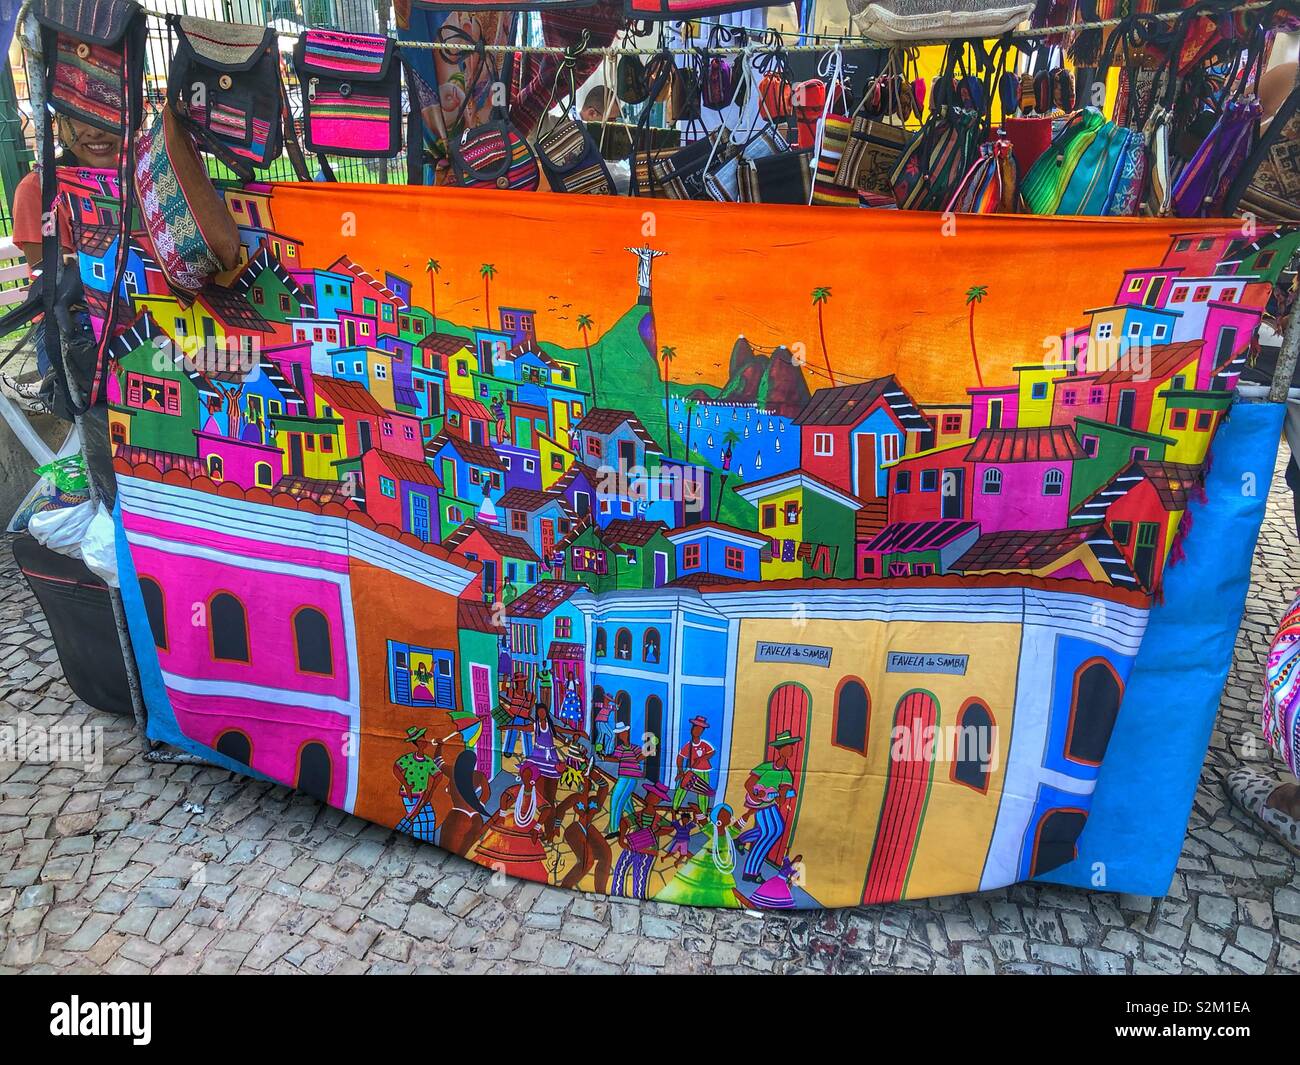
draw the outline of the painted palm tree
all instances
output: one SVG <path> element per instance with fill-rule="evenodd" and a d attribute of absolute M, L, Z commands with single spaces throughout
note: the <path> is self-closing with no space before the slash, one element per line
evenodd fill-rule
<path fill-rule="evenodd" d="M 497 272 L 495 265 L 490 263 L 485 263 L 480 266 L 479 272 L 484 281 L 485 289 L 485 313 L 488 329 L 492 329 L 490 294 L 490 285 Z"/>
<path fill-rule="evenodd" d="M 976 345 L 974 328 L 975 308 L 977 304 L 981 302 L 988 292 L 987 286 L 977 285 L 969 288 L 966 292 L 966 303 L 969 308 L 969 333 L 971 349 L 978 385 L 983 386 L 982 375 Z"/>
<path fill-rule="evenodd" d="M 824 326 L 824 309 L 831 297 L 831 288 L 827 286 L 818 286 L 812 290 L 811 296 L 813 305 L 817 309 L 819 333 L 822 352 L 828 378 L 831 387 L 835 387 L 835 380 L 829 359 Z"/>
<path fill-rule="evenodd" d="M 439 261 L 433 258 L 427 258 L 425 270 L 429 277 L 430 295 L 430 312 L 433 319 L 432 331 L 437 332 L 436 295 L 436 276 L 440 273 L 441 265 Z"/>
<path fill-rule="evenodd" d="M 717 500 L 715 504 L 714 520 L 718 522 L 722 499 L 730 471 L 734 446 L 742 439 L 734 429 L 728 429 L 723 438 L 725 446 L 721 456 L 722 475 Z"/>
<path fill-rule="evenodd" d="M 591 393 L 591 404 L 593 408 L 598 407 L 596 380 L 594 374 L 589 337 L 589 331 L 595 325 L 593 320 L 588 314 L 580 314 L 577 318 L 577 328 L 582 334 L 588 368 Z"/>
<path fill-rule="evenodd" d="M 672 440 L 669 385 L 670 381 L 670 366 L 676 355 L 675 348 L 668 346 L 661 346 L 660 358 L 663 365 L 663 376 L 665 407 L 666 431 L 669 458 L 672 458 Z"/>

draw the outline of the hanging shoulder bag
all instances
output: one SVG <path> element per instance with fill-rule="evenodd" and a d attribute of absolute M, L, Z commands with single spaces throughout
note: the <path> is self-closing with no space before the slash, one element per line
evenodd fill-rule
<path fill-rule="evenodd" d="M 192 298 L 216 273 L 233 268 L 239 263 L 240 242 L 238 229 L 228 209 L 213 185 L 192 133 L 168 107 L 160 110 L 151 127 L 142 132 L 134 181 L 143 223 L 152 244 L 155 259 L 170 287 L 185 298 Z"/>
<path fill-rule="evenodd" d="M 168 15 L 168 21 L 177 36 L 177 48 L 168 74 L 167 101 L 198 136 L 203 145 L 245 181 L 252 180 L 253 168 L 264 169 L 278 158 L 286 142 L 291 145 L 291 159 L 302 178 L 307 176 L 298 154 L 292 150 L 297 146 L 281 78 L 276 32 L 271 28 L 214 21 L 182 15 Z"/>

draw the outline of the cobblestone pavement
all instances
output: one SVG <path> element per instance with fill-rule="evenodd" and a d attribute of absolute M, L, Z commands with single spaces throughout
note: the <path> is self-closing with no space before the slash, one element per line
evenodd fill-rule
<path fill-rule="evenodd" d="M 989 893 L 811 914 L 760 915 L 596 898 L 511 880 L 278 787 L 211 769 L 145 763 L 130 722 L 94 711 L 74 697 L 61 675 L 47 626 L 15 567 L 7 544 L 0 542 L 0 725 L 27 721 L 103 726 L 103 769 L 0 762 L 0 972 L 261 972 L 560 971 L 602 973 L 675 971 L 1055 973 L 1300 972 L 1300 900 L 1294 859 L 1225 804 L 1219 782 L 1255 736 L 1260 672 L 1273 626 L 1298 583 L 1298 552 L 1284 487 L 1274 495 L 1256 554 L 1251 593 L 1175 882 L 1165 900 L 1026 885 Z M 1254 757 L 1269 758 L 1261 742 Z"/>

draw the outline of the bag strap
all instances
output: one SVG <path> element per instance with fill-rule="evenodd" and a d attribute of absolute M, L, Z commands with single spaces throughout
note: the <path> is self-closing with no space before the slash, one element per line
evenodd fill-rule
<path fill-rule="evenodd" d="M 1298 70 L 1295 84 L 1288 96 L 1269 122 L 1268 129 L 1259 137 L 1229 189 L 1224 205 L 1224 213 L 1229 215 L 1234 213 L 1263 161 L 1269 154 L 1289 123 L 1300 109 L 1300 70 Z"/>
<path fill-rule="evenodd" d="M 591 35 L 588 29 L 582 28 L 578 42 L 565 48 L 563 55 L 557 67 L 554 80 L 546 103 L 542 109 L 534 136 L 538 141 L 547 133 L 555 131 L 560 125 L 563 117 L 557 118 L 548 131 L 545 127 L 546 120 L 552 107 L 568 99 L 570 115 L 577 105 L 577 94 L 578 88 L 574 71 L 578 62 L 590 45 Z M 562 80 L 567 79 L 567 94 L 557 100 Z"/>
<path fill-rule="evenodd" d="M 73 393 L 64 364 L 62 339 L 56 312 L 59 296 L 54 280 L 62 270 L 62 251 L 57 214 L 58 183 L 54 154 L 54 121 L 47 108 L 42 151 L 41 195 L 43 228 L 42 251 L 42 278 L 49 276 L 51 282 L 42 282 L 46 356 L 55 374 L 56 382 L 75 418 L 87 412 L 94 403 L 109 346 L 114 338 L 121 300 L 120 291 L 125 276 L 134 203 L 135 138 L 143 119 L 143 91 L 146 33 L 142 10 L 132 21 L 123 38 L 124 93 L 123 140 L 118 169 L 120 212 L 116 259 L 88 394 Z M 43 75 L 47 86 L 52 85 L 57 58 L 57 32 L 41 27 Z"/>
<path fill-rule="evenodd" d="M 659 95 L 671 74 L 673 65 L 671 53 L 664 52 L 656 54 L 657 59 L 661 54 L 667 61 L 655 65 L 649 93 L 637 122 L 636 130 L 634 138 L 629 186 L 629 195 L 637 196 L 636 164 L 638 155 L 641 151 L 645 152 L 647 171 L 652 185 L 654 180 L 650 164 L 649 130 L 652 111 Z"/>

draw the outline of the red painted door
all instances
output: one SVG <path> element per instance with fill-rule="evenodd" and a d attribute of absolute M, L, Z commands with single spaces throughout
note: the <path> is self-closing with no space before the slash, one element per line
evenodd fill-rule
<path fill-rule="evenodd" d="M 797 820 L 797 815 L 802 799 L 802 777 L 804 768 L 809 709 L 809 697 L 806 689 L 796 683 L 786 683 L 777 687 L 769 697 L 767 723 L 767 738 L 769 742 L 783 731 L 800 738 L 798 743 L 783 748 L 787 755 L 786 764 L 792 776 L 796 797 L 781 806 L 786 813 L 786 827 L 781 837 L 769 852 L 768 857 L 779 865 L 785 854 Z M 770 746 L 765 753 L 765 757 L 772 754 Z"/>
<path fill-rule="evenodd" d="M 874 499 L 878 497 L 877 482 L 877 439 L 875 434 L 861 434 L 854 438 L 856 451 L 855 457 L 856 471 L 856 482 L 853 487 L 859 497 L 865 499 Z"/>
<path fill-rule="evenodd" d="M 900 900 L 905 890 L 908 873 L 928 798 L 933 766 L 931 745 L 924 743 L 926 731 L 937 724 L 938 712 L 933 697 L 923 692 L 910 692 L 898 703 L 894 720 L 894 729 L 905 728 L 908 742 L 901 758 L 890 760 L 884 798 L 864 891 L 863 902 L 867 904 Z"/>

